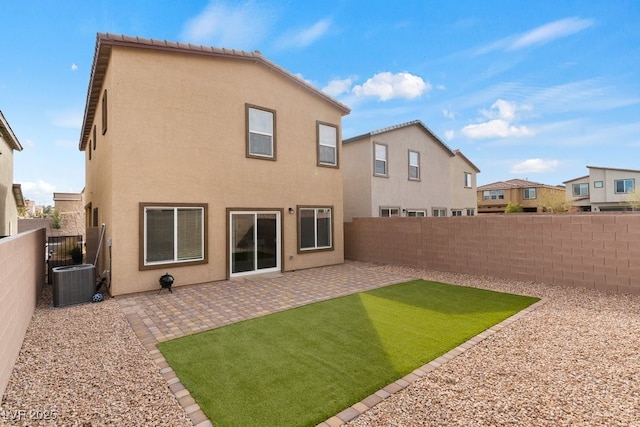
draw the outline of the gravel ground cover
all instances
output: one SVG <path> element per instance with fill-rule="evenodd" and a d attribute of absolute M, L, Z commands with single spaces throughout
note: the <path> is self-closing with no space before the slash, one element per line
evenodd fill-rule
<path fill-rule="evenodd" d="M 483 277 L 383 266 L 405 276 L 547 298 L 544 305 L 388 398 L 350 422 L 353 426 L 640 426 L 640 295 L 620 295 L 579 288 L 558 287 Z M 50 308 L 50 296 L 45 295 L 35 312 L 0 408 L 0 425 L 121 426 L 187 426 L 191 424 L 146 351 L 140 344 L 115 300 L 64 308 Z M 21 419 L 9 419 L 9 415 L 17 413 Z"/>
<path fill-rule="evenodd" d="M 546 304 L 404 389 L 396 393 L 350 422 L 352 426 L 640 426 L 640 295 L 612 294 L 579 288 L 558 287 L 471 276 L 404 269 L 407 275 L 450 283 L 548 298 Z"/>
<path fill-rule="evenodd" d="M 23 345 L 0 407 L 0 425 L 43 426 L 192 426 L 186 414 L 168 388 L 166 382 L 129 325 L 118 303 L 112 298 L 100 303 L 51 308 L 51 286 L 46 286 L 28 329 Z"/>

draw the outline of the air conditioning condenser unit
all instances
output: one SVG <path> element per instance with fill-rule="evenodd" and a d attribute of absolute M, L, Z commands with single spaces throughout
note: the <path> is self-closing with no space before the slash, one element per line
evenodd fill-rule
<path fill-rule="evenodd" d="M 82 303 L 91 302 L 94 294 L 96 285 L 95 267 L 92 263 L 59 267 L 52 268 L 53 280 L 53 305 L 56 307 Z"/>

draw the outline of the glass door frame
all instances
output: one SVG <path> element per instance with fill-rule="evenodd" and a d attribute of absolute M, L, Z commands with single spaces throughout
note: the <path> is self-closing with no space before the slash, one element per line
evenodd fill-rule
<path fill-rule="evenodd" d="M 239 277 L 251 275 L 282 271 L 282 253 L 283 229 L 282 225 L 283 217 L 283 209 L 277 208 L 227 208 L 226 218 L 227 226 L 227 251 L 227 278 Z M 256 225 L 258 216 L 263 214 L 275 214 L 276 218 L 276 227 L 275 231 L 276 243 L 275 255 L 276 255 L 276 267 L 257 269 L 257 258 L 253 270 L 235 273 L 233 273 L 233 228 L 233 215 L 254 215 L 254 230 Z M 258 242 L 254 240 L 254 250 L 257 249 Z"/>

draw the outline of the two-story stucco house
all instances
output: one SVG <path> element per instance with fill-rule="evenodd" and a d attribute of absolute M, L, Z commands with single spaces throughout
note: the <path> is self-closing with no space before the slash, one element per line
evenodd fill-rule
<path fill-rule="evenodd" d="M 612 168 L 593 166 L 587 166 L 589 174 L 585 176 L 566 181 L 566 199 L 574 211 L 624 211 L 640 209 L 640 193 L 636 184 L 640 181 L 640 170 Z"/>
<path fill-rule="evenodd" d="M 18 233 L 18 207 L 23 207 L 25 204 L 20 185 L 13 183 L 13 169 L 14 151 L 21 151 L 23 149 L 2 112 L 0 110 L 0 237 L 14 235 Z"/>
<path fill-rule="evenodd" d="M 480 186 L 477 189 L 477 200 L 479 213 L 504 213 L 507 206 L 510 203 L 518 204 L 522 206 L 524 212 L 543 212 L 547 204 L 554 200 L 563 201 L 564 198 L 565 186 L 554 186 L 522 179 L 511 179 L 506 181 L 500 181 Z"/>
<path fill-rule="evenodd" d="M 248 52 L 108 34 L 98 34 L 79 147 L 86 155 L 85 209 L 88 226 L 106 226 L 99 271 L 110 269 L 112 295 L 159 289 L 159 278 L 167 272 L 175 278 L 174 286 L 207 282 L 252 274 L 294 270 L 343 262 L 341 120 L 349 109 L 256 52 Z"/>
<path fill-rule="evenodd" d="M 453 151 L 419 120 L 415 120 L 374 131 L 343 140 L 344 199 L 345 221 L 350 221 L 355 217 L 378 217 L 401 216 L 413 217 L 442 216 L 471 216 L 476 214 L 476 175 L 481 171 L 458 150 Z"/>

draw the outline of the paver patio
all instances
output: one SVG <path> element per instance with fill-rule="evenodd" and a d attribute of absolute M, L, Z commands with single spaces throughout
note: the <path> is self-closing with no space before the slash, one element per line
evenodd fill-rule
<path fill-rule="evenodd" d="M 398 272 L 376 264 L 348 261 L 343 264 L 282 273 L 244 277 L 209 283 L 173 288 L 173 294 L 159 287 L 159 291 L 128 295 L 116 298 L 134 331 L 157 365 L 172 391 L 195 425 L 201 427 L 212 425 L 190 394 L 181 383 L 156 346 L 160 342 L 304 305 L 414 279 Z M 456 356 L 519 317 L 537 308 L 543 300 L 477 336 L 460 346 L 354 405 L 326 421 L 323 426 L 338 426 L 358 415 L 407 385 Z"/>
<path fill-rule="evenodd" d="M 171 294 L 164 288 L 157 291 L 128 295 L 116 298 L 138 338 L 159 367 L 169 386 L 196 426 L 212 425 L 187 391 L 181 384 L 156 347 L 156 343 L 280 311 L 312 303 L 413 279 L 388 271 L 382 267 L 374 264 L 348 261 L 343 264 L 282 273 L 251 276 L 190 286 L 174 287 Z"/>

